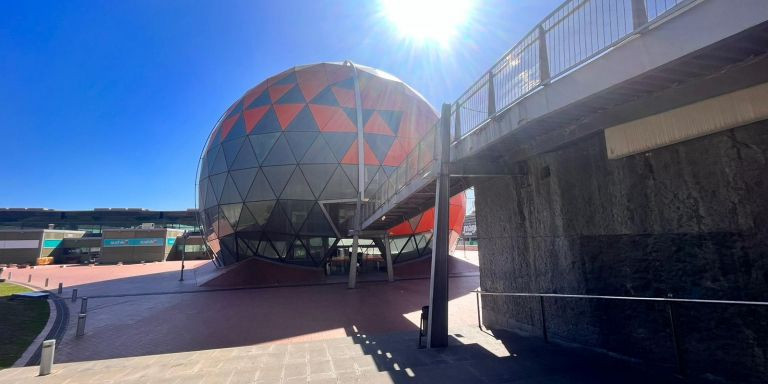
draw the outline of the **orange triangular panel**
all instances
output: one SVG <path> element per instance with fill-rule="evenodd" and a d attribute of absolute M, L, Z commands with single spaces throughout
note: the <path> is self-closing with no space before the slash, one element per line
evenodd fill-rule
<path fill-rule="evenodd" d="M 237 115 L 232 117 L 228 119 L 223 121 L 220 128 L 221 136 L 222 139 L 226 138 L 237 120 L 239 118 L 239 114 Z"/>
<path fill-rule="evenodd" d="M 299 112 L 304 108 L 305 104 L 276 104 L 273 105 L 282 129 L 284 130 L 294 119 Z"/>
<path fill-rule="evenodd" d="M 271 99 L 273 103 L 275 102 L 287 92 L 296 85 L 294 84 L 289 84 L 287 85 L 274 85 L 269 87 L 269 94 Z"/>
<path fill-rule="evenodd" d="M 249 134 L 269 109 L 269 106 L 264 106 L 246 110 L 245 110 L 244 114 L 246 125 L 246 132 Z"/>
<path fill-rule="evenodd" d="M 331 64 L 325 64 L 326 75 L 328 80 L 331 84 L 339 82 L 351 77 L 352 72 L 352 68 L 348 66 L 344 66 Z"/>
<path fill-rule="evenodd" d="M 297 79 L 300 89 L 306 100 L 309 100 L 313 98 L 329 84 L 324 69 L 321 65 L 302 69 L 297 72 Z"/>
<path fill-rule="evenodd" d="M 344 156 L 341 161 L 342 164 L 358 164 L 358 142 L 359 141 L 355 140 L 347 152 Z M 367 142 L 364 142 L 364 165 L 381 165 L 373 152 Z"/>
<path fill-rule="evenodd" d="M 356 125 L 351 121 L 343 110 L 337 107 L 309 104 L 310 109 L 320 130 L 324 132 L 357 132 Z"/>
<path fill-rule="evenodd" d="M 336 87 L 332 87 L 331 89 L 337 100 L 340 106 L 348 108 L 356 108 L 355 100 L 355 96 L 354 91 L 348 89 Z"/>
<path fill-rule="evenodd" d="M 418 233 L 426 232 L 432 230 L 434 226 L 434 208 L 431 208 L 423 214 L 421 219 L 418 225 L 415 229 L 415 232 Z"/>
<path fill-rule="evenodd" d="M 340 162 L 343 164 L 358 164 L 358 140 L 356 139 L 352 144 Z"/>
<path fill-rule="evenodd" d="M 396 236 L 409 235 L 413 233 L 413 231 L 408 221 L 407 220 L 389 230 L 390 235 Z"/>
<path fill-rule="evenodd" d="M 253 101 L 255 99 L 261 95 L 267 87 L 266 81 L 261 83 L 247 92 L 243 98 L 244 103 L 244 107 L 247 108 Z"/>
<path fill-rule="evenodd" d="M 374 133 L 387 135 L 394 136 L 394 134 L 391 130 L 387 124 L 381 117 L 378 112 L 375 112 L 366 124 L 364 128 L 364 132 L 369 133 Z"/>
<path fill-rule="evenodd" d="M 398 166 L 402 163 L 406 156 L 406 154 L 403 150 L 399 140 L 395 140 L 387 155 L 382 164 L 386 166 Z"/>
<path fill-rule="evenodd" d="M 364 161 L 365 165 L 380 165 L 380 163 L 367 142 L 368 141 L 364 141 Z"/>

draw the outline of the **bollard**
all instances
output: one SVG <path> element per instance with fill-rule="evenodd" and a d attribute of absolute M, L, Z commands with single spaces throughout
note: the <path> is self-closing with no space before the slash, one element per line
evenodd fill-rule
<path fill-rule="evenodd" d="M 48 287 L 49 279 L 50 278 L 46 278 L 45 281 L 45 285 L 43 286 Z"/>
<path fill-rule="evenodd" d="M 9 271 L 8 276 L 8 280 L 10 281 L 12 277 L 12 272 Z"/>
<path fill-rule="evenodd" d="M 62 294 L 63 290 L 63 283 L 60 282 L 58 286 L 58 290 L 57 292 L 58 294 Z"/>
<path fill-rule="evenodd" d="M 79 315 L 78 313 L 78 318 L 76 334 L 79 337 L 84 335 L 85 326 L 86 318 L 87 315 L 84 313 L 80 313 Z"/>
<path fill-rule="evenodd" d="M 72 292 L 72 296 L 71 301 L 74 302 L 77 300 L 77 288 L 74 288 Z"/>
<path fill-rule="evenodd" d="M 47 375 L 51 373 L 54 359 L 55 346 L 56 340 L 45 340 L 42 345 L 39 374 L 41 376 Z"/>
<path fill-rule="evenodd" d="M 87 309 L 88 297 L 82 297 L 81 302 L 81 307 L 80 312 L 81 314 L 85 314 L 87 311 Z"/>
<path fill-rule="evenodd" d="M 32 278 L 31 274 L 29 275 L 28 276 L 28 281 L 26 282 L 30 283 Z"/>

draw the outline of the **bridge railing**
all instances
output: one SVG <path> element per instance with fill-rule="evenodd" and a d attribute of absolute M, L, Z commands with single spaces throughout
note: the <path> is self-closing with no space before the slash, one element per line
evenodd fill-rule
<path fill-rule="evenodd" d="M 537 89 L 609 50 L 630 37 L 644 30 L 649 24 L 662 17 L 672 13 L 695 0 L 567 0 L 538 24 L 452 104 L 452 141 L 456 141 L 465 135 L 486 123 L 497 114 Z"/>
<path fill-rule="evenodd" d="M 451 121 L 452 142 L 483 125 L 497 114 L 547 83 L 598 56 L 633 35 L 641 31 L 658 18 L 671 13 L 694 0 L 568 0 L 551 13 L 498 61 L 477 81 L 452 104 Z M 365 191 L 366 202 L 362 206 L 364 220 L 369 218 L 411 181 L 422 176 L 431 169 L 435 159 L 435 148 L 439 120 L 409 152 L 404 162 L 390 175 L 385 175 L 374 183 L 379 188 Z"/>

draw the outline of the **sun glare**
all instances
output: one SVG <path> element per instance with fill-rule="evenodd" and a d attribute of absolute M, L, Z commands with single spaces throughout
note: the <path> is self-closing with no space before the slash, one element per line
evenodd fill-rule
<path fill-rule="evenodd" d="M 469 21 L 475 0 L 380 0 L 381 11 L 386 18 L 393 26 L 401 37 L 422 42 L 432 41 L 442 44 L 446 44 L 460 32 L 462 27 Z"/>

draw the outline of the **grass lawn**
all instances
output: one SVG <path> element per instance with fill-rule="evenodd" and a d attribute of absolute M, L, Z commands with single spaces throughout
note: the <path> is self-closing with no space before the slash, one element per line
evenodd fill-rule
<path fill-rule="evenodd" d="M 0 284 L 0 369 L 9 367 L 16 361 L 45 326 L 49 317 L 49 306 L 47 301 L 9 301 L 10 296 L 15 293 L 26 292 L 31 290 L 21 286 L 5 282 Z"/>

